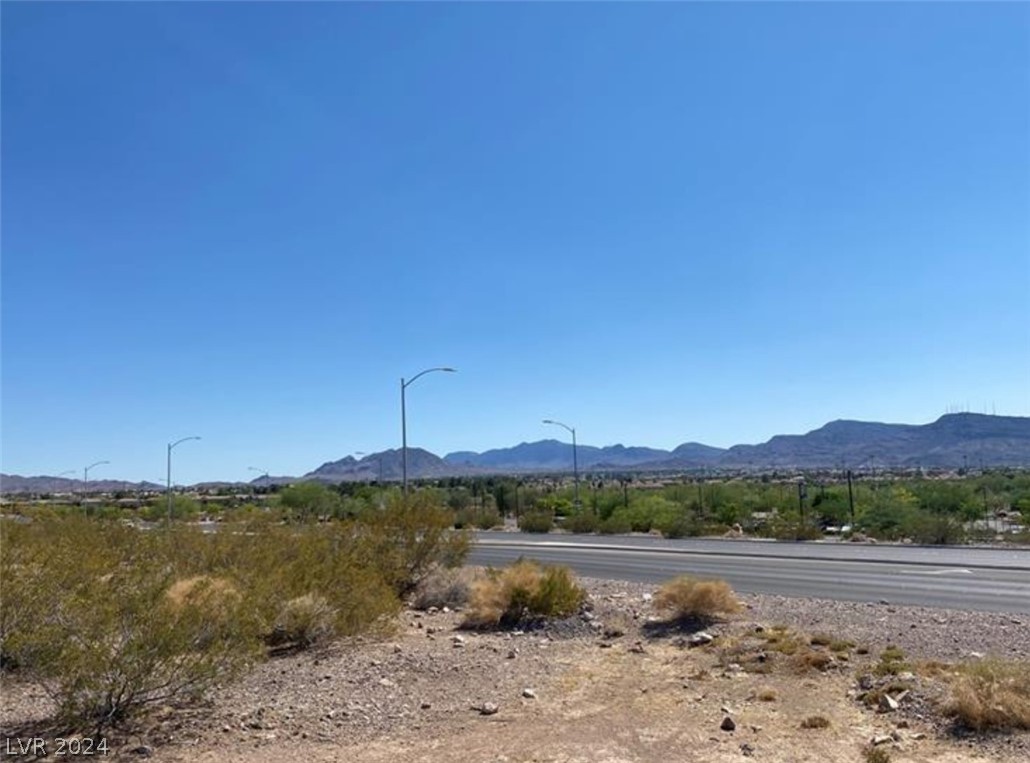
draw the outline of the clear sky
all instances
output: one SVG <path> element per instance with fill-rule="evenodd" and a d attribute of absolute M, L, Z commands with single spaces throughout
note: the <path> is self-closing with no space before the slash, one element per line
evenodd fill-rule
<path fill-rule="evenodd" d="M 400 446 L 399 379 L 429 366 L 454 365 L 460 373 L 425 376 L 408 389 L 408 443 L 435 451 L 482 450 L 565 434 L 539 422 L 548 416 L 575 425 L 582 443 L 672 447 L 689 440 L 721 446 L 810 430 L 838 417 L 924 424 L 952 408 L 1030 416 L 1030 5 L 1011 3 L 692 4 L 4 3 L 2 11 L 2 471 L 51 475 L 106 458 L 91 477 L 159 480 L 169 440 L 200 434 L 176 450 L 176 482 L 253 478 L 248 466 L 296 475 L 351 453 Z"/>

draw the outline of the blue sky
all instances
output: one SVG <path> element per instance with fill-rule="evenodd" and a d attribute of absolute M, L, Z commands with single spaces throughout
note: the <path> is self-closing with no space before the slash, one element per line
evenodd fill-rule
<path fill-rule="evenodd" d="M 723 446 L 811 429 L 837 418 L 923 423 L 955 406 L 1030 416 L 1030 6 L 1023 4 L 396 4 L 4 3 L 2 22 L 2 466 L 5 473 L 53 474 L 107 458 L 91 476 L 157 480 L 164 474 L 164 443 L 190 434 L 204 437 L 177 450 L 175 481 L 252 478 L 249 466 L 295 475 L 352 452 L 400 446 L 398 379 L 433 365 L 455 365 L 459 374 L 426 376 L 408 389 L 409 443 L 435 451 L 482 450 L 563 434 L 539 422 L 549 416 L 577 426 L 581 443 L 673 446 L 692 440 Z"/>

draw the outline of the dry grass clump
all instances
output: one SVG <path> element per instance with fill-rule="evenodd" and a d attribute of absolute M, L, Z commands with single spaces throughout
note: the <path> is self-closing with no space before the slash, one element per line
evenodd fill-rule
<path fill-rule="evenodd" d="M 911 666 L 905 660 L 905 654 L 899 647 L 893 646 L 889 646 L 881 653 L 880 660 L 872 669 L 874 675 L 881 677 L 888 675 L 896 675 L 903 672 L 911 671 Z"/>
<path fill-rule="evenodd" d="M 880 747 L 869 746 L 864 749 L 863 756 L 866 763 L 890 763 L 890 754 L 887 749 Z"/>
<path fill-rule="evenodd" d="M 885 695 L 890 695 L 896 697 L 904 692 L 913 690 L 915 686 L 911 681 L 903 681 L 893 680 L 885 685 L 867 691 L 859 695 L 859 698 L 867 707 L 874 708 L 879 706 L 883 700 Z"/>
<path fill-rule="evenodd" d="M 783 625 L 775 625 L 757 634 L 765 640 L 767 649 L 789 656 L 795 655 L 800 651 L 807 648 L 809 642 L 804 636 Z"/>
<path fill-rule="evenodd" d="M 318 594 L 309 593 L 292 599 L 285 603 L 271 633 L 266 639 L 268 644 L 274 647 L 288 645 L 295 648 L 307 648 L 330 640 L 335 634 L 336 611 L 325 597 Z"/>
<path fill-rule="evenodd" d="M 825 651 L 806 648 L 794 655 L 793 662 L 795 667 L 801 672 L 805 672 L 809 670 L 816 670 L 824 672 L 836 664 L 832 655 Z"/>
<path fill-rule="evenodd" d="M 187 605 L 216 609 L 238 600 L 240 596 L 238 589 L 227 579 L 205 575 L 198 575 L 175 581 L 168 589 L 165 595 L 166 601 L 173 609 L 177 610 Z M 103 582 L 108 582 L 112 575 L 102 576 Z"/>
<path fill-rule="evenodd" d="M 932 678 L 938 678 L 948 674 L 954 670 L 954 666 L 949 663 L 936 660 L 923 660 L 914 664 L 914 668 L 913 672 L 919 675 Z"/>
<path fill-rule="evenodd" d="M 855 647 L 855 643 L 844 639 L 840 639 L 831 635 L 823 633 L 817 633 L 810 636 L 810 644 L 813 646 L 822 646 L 828 648 L 830 651 L 840 653 L 847 652 Z"/>
<path fill-rule="evenodd" d="M 565 617 L 578 611 L 586 596 L 585 591 L 576 583 L 570 569 L 560 566 L 542 566 L 533 561 L 521 559 L 507 568 L 488 571 L 486 578 L 473 584 L 464 626 L 472 628 L 505 627 L 536 619 Z"/>
<path fill-rule="evenodd" d="M 947 714 L 966 727 L 980 731 L 1030 729 L 1030 662 L 989 658 L 961 664 L 953 681 L 951 699 L 945 709 Z"/>
<path fill-rule="evenodd" d="M 668 612 L 673 620 L 686 620 L 690 619 L 711 620 L 718 616 L 732 614 L 741 610 L 741 606 L 728 583 L 720 580 L 698 580 L 689 576 L 680 576 L 663 584 L 654 597 L 654 605 L 657 610 Z"/>
<path fill-rule="evenodd" d="M 829 720 L 825 717 L 820 715 L 816 715 L 805 718 L 799 726 L 803 729 L 823 729 L 827 728 L 831 725 Z"/>
<path fill-rule="evenodd" d="M 766 702 L 772 702 L 778 700 L 778 693 L 774 688 L 768 687 L 763 687 L 757 692 L 756 697 L 759 701 Z"/>
<path fill-rule="evenodd" d="M 425 611 L 432 607 L 439 609 L 446 607 L 457 609 L 465 606 L 470 598 L 472 586 L 477 576 L 476 572 L 467 568 L 451 569 L 443 568 L 435 570 L 419 583 L 412 598 L 411 605 L 414 609 Z"/>

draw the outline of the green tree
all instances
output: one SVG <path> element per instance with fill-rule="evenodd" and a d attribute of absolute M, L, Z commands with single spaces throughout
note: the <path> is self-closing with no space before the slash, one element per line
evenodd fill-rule
<path fill-rule="evenodd" d="M 280 505 L 288 511 L 288 516 L 299 521 L 306 521 L 317 518 L 335 516 L 340 505 L 340 495 L 321 483 L 313 482 L 302 482 L 293 484 L 281 491 L 279 495 Z"/>

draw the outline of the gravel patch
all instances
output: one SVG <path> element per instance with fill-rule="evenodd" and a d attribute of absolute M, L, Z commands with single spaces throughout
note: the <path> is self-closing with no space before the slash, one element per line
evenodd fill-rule
<path fill-rule="evenodd" d="M 527 712 L 560 699 L 554 693 L 564 677 L 603 648 L 639 659 L 651 653 L 700 654 L 710 647 L 690 648 L 681 633 L 656 633 L 652 584 L 581 578 L 590 595 L 589 603 L 577 617 L 518 630 L 491 632 L 463 630 L 461 611 L 404 611 L 388 635 L 340 642 L 327 649 L 271 659 L 261 664 L 240 682 L 217 690 L 203 707 L 158 709 L 136 727 L 111 735 L 119 756 L 135 760 L 144 746 L 162 760 L 191 760 L 214 749 L 252 750 L 257 758 L 271 755 L 285 743 L 351 747 L 423 734 L 464 733 L 478 724 L 507 721 L 515 708 Z M 969 658 L 973 653 L 1030 660 L 1030 616 L 986 613 L 748 594 L 739 596 L 746 610 L 730 621 L 705 628 L 719 638 L 781 623 L 805 633 L 825 633 L 847 639 L 868 649 L 872 662 L 887 645 L 901 646 L 910 660 L 929 659 L 947 661 Z M 53 706 L 38 687 L 6 674 L 0 681 L 0 725 L 6 737 L 43 728 Z M 943 734 L 943 722 L 934 719 L 934 686 L 918 687 L 896 718 L 935 726 Z M 955 741 L 981 754 L 1030 752 L 1025 733 L 1001 741 L 976 738 Z M 857 682 L 861 664 L 845 666 L 836 676 Z"/>

